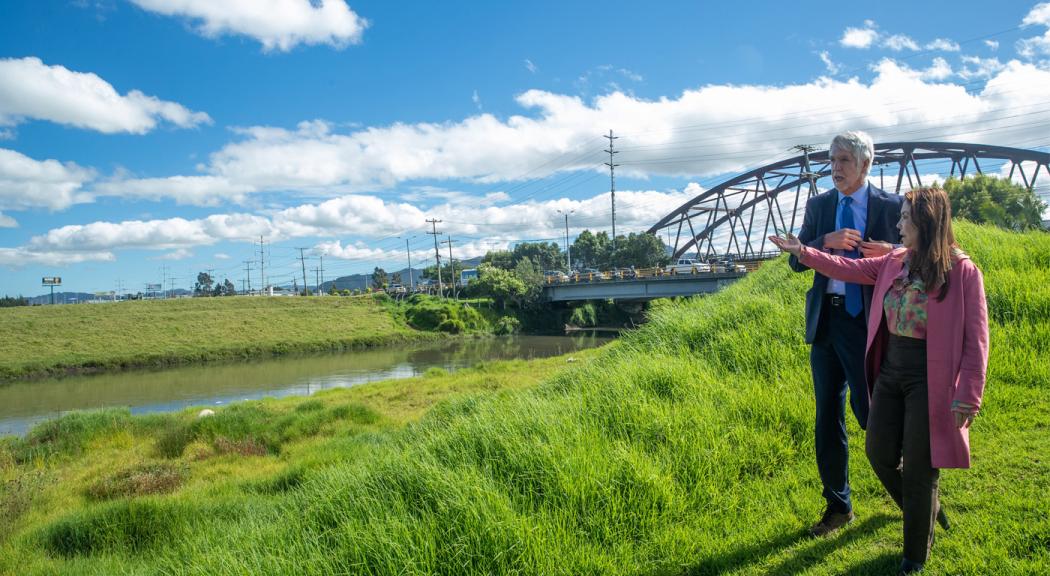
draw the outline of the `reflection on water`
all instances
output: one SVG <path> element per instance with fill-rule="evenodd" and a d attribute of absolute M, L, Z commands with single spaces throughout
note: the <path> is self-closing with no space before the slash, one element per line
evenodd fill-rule
<path fill-rule="evenodd" d="M 453 341 L 358 351 L 319 356 L 257 360 L 250 363 L 196 366 L 156 371 L 136 371 L 23 382 L 0 385 L 0 434 L 24 434 L 33 424 L 68 411 L 118 406 L 130 406 L 132 413 L 171 411 L 194 405 L 220 405 L 239 400 L 310 394 L 319 390 L 352 386 L 373 381 L 417 376 L 434 366 L 451 371 L 489 360 L 543 358 L 601 345 L 610 340 L 604 337 L 582 336 L 521 336 Z"/>

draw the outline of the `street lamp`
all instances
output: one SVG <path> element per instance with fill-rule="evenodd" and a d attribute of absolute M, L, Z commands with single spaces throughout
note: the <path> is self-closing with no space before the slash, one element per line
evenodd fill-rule
<path fill-rule="evenodd" d="M 565 211 L 558 209 L 557 212 L 564 215 L 565 221 L 565 240 L 566 246 L 567 262 L 568 272 L 571 272 L 572 268 L 571 263 L 571 248 L 569 243 L 568 224 L 568 216 L 576 211 L 572 210 Z"/>

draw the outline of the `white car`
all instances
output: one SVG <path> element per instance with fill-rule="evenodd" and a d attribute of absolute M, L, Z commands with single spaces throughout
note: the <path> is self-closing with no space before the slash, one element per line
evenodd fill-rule
<path fill-rule="evenodd" d="M 679 274 L 707 273 L 711 273 L 711 266 L 707 263 L 692 259 L 686 258 L 680 258 L 676 263 L 667 267 L 666 271 L 670 273 Z"/>

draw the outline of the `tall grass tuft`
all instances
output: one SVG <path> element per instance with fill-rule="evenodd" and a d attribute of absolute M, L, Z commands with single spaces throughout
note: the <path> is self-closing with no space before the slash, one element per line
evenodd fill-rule
<path fill-rule="evenodd" d="M 55 419 L 48 420 L 32 428 L 25 438 L 15 441 L 12 450 L 17 461 L 22 462 L 59 455 L 70 455 L 80 453 L 92 439 L 132 427 L 133 423 L 128 408 L 111 408 L 94 411 L 80 411 L 67 414 Z"/>

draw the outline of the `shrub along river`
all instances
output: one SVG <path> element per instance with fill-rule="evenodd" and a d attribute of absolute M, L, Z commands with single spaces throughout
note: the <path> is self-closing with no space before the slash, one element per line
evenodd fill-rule
<path fill-rule="evenodd" d="M 189 366 L 156 371 L 132 371 L 0 384 L 0 435 L 23 434 L 36 423 L 75 410 L 128 406 L 133 414 L 179 410 L 191 406 L 219 406 L 242 400 L 310 394 L 325 389 L 354 386 L 374 381 L 414 377 L 436 367 L 451 372 L 483 361 L 544 358 L 602 345 L 611 338 L 591 335 L 561 336 L 519 336 L 476 339 L 456 339 L 412 345 L 362 350 L 329 355 L 267 359 L 244 363 Z"/>

